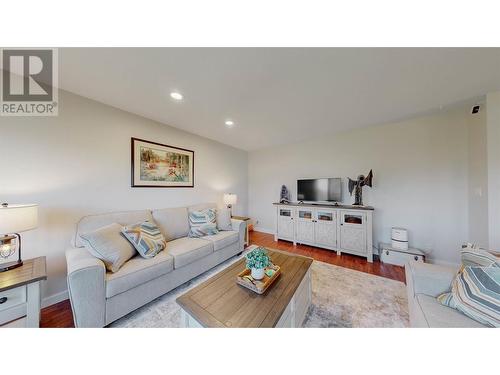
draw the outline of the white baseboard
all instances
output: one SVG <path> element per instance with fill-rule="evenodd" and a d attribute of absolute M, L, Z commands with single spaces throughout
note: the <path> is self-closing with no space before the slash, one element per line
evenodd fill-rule
<path fill-rule="evenodd" d="M 67 290 L 66 290 L 59 293 L 51 295 L 43 298 L 41 303 L 41 307 L 44 308 L 52 305 L 65 300 L 69 298 L 69 295 Z"/>
<path fill-rule="evenodd" d="M 274 235 L 275 234 L 274 230 L 268 229 L 269 228 L 258 227 L 254 227 L 254 231 L 263 232 L 263 233 L 272 234 Z"/>

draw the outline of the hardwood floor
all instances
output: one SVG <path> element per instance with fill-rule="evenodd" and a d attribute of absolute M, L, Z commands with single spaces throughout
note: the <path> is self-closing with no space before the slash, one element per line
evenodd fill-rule
<path fill-rule="evenodd" d="M 284 241 L 280 240 L 276 242 L 273 235 L 260 232 L 251 232 L 250 239 L 251 244 L 255 244 L 267 247 L 290 252 L 310 257 L 316 260 L 348 268 L 363 272 L 372 274 L 400 281 L 405 283 L 405 275 L 403 267 L 382 263 L 378 261 L 371 263 L 367 262 L 365 258 L 347 254 L 343 254 L 337 257 L 336 252 L 307 245 L 298 245 L 294 246 L 292 242 Z"/>
<path fill-rule="evenodd" d="M 386 264 L 376 261 L 369 263 L 363 258 L 346 254 L 337 257 L 336 252 L 305 245 L 300 245 L 294 246 L 291 242 L 283 241 L 279 241 L 275 242 L 273 235 L 255 231 L 250 233 L 250 243 L 276 249 L 290 252 L 311 257 L 316 260 L 372 274 L 400 281 L 405 282 L 404 268 L 397 266 Z M 69 299 L 43 309 L 42 308 L 40 326 L 43 328 L 68 328 L 74 326 L 71 308 Z"/>
<path fill-rule="evenodd" d="M 40 325 L 41 328 L 70 328 L 74 327 L 72 312 L 70 302 L 68 299 L 45 308 L 41 310 Z"/>

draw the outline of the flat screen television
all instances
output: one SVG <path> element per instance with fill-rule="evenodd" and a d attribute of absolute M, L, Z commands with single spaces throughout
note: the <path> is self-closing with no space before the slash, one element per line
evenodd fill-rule
<path fill-rule="evenodd" d="M 322 178 L 320 179 L 302 179 L 297 181 L 297 200 L 305 202 L 341 202 L 341 178 Z"/>

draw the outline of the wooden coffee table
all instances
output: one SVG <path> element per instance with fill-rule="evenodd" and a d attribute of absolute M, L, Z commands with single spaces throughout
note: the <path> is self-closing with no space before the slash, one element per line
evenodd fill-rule
<path fill-rule="evenodd" d="M 245 258 L 240 260 L 188 292 L 177 299 L 177 303 L 181 306 L 182 320 L 182 326 L 188 327 L 301 327 L 311 301 L 311 273 L 310 269 L 313 259 L 269 249 L 269 254 L 274 264 L 281 266 L 281 274 L 263 295 L 259 295 L 248 289 L 236 283 L 236 276 L 245 268 Z"/>

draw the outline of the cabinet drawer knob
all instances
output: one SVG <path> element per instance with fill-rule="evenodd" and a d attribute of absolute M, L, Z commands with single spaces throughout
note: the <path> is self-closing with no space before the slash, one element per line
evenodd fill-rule
<path fill-rule="evenodd" d="M 418 256 L 414 256 L 414 260 L 417 261 L 418 261 L 419 257 L 418 259 Z"/>
<path fill-rule="evenodd" d="M 8 298 L 9 297 L 1 297 L 0 300 L 0 304 L 2 304 L 6 302 L 7 302 Z"/>

